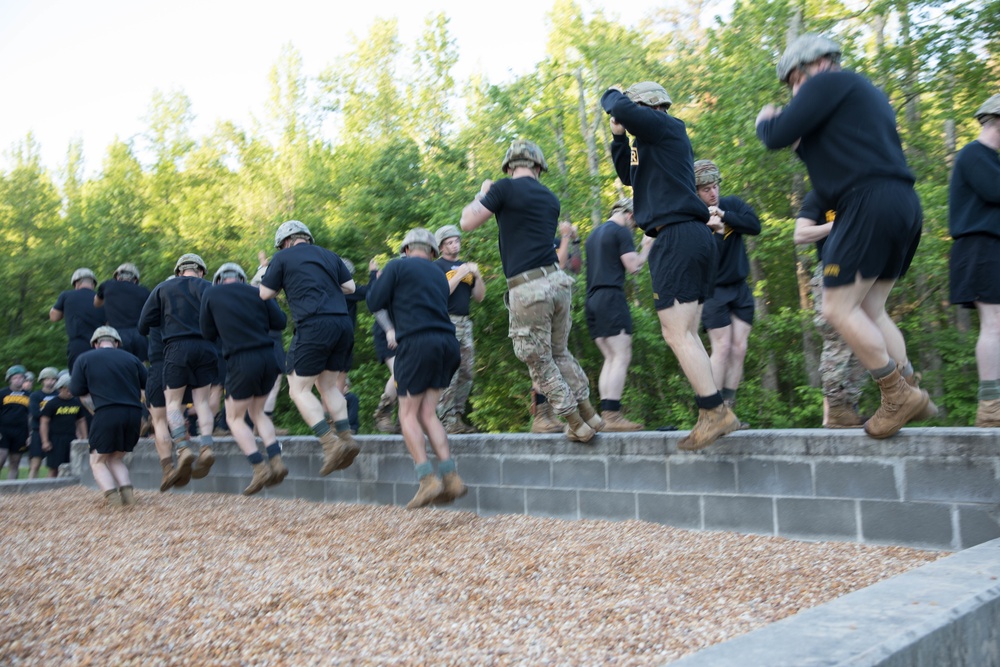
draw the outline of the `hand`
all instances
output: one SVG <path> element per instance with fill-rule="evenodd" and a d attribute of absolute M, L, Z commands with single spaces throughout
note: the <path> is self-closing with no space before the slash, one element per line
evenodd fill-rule
<path fill-rule="evenodd" d="M 394 329 L 389 329 L 386 333 L 387 344 L 388 348 L 393 350 L 397 348 L 397 344 L 396 337 Z"/>
<path fill-rule="evenodd" d="M 722 233 L 725 226 L 721 219 L 716 215 L 712 215 L 706 225 L 715 233 Z"/>
<path fill-rule="evenodd" d="M 576 225 L 569 222 L 560 222 L 559 227 L 560 235 L 564 238 L 569 238 L 575 241 L 578 237 L 578 231 Z"/>
<path fill-rule="evenodd" d="M 721 210 L 716 206 L 708 206 L 710 215 L 714 216 L 718 216 L 723 221 L 725 216 L 725 211 Z"/>
<path fill-rule="evenodd" d="M 480 191 L 476 199 L 481 199 L 487 195 L 493 183 L 492 179 L 487 179 L 482 182 Z"/>
<path fill-rule="evenodd" d="M 258 256 L 259 266 L 253 277 L 251 278 L 250 283 L 253 286 L 259 286 L 265 273 L 269 263 L 269 259 L 267 255 L 264 251 L 259 251 Z"/>
<path fill-rule="evenodd" d="M 755 127 L 759 125 L 763 122 L 780 115 L 781 111 L 781 107 L 770 104 L 763 106 L 755 122 Z"/>
<path fill-rule="evenodd" d="M 50 442 L 43 442 L 42 445 L 42 450 L 46 452 L 48 452 L 52 450 L 52 446 Z"/>
<path fill-rule="evenodd" d="M 379 268 L 378 264 L 375 258 L 372 258 L 369 262 L 369 271 L 377 271 Z"/>
<path fill-rule="evenodd" d="M 619 123 L 615 118 L 616 117 L 610 116 L 610 128 L 613 135 L 620 136 L 626 133 L 624 126 Z"/>
<path fill-rule="evenodd" d="M 641 243 L 643 249 L 650 248 L 655 241 L 655 237 L 646 236 L 644 235 Z"/>
<path fill-rule="evenodd" d="M 477 277 L 481 278 L 478 265 L 472 262 L 468 262 L 462 266 L 466 267 L 467 272 L 472 274 Z"/>

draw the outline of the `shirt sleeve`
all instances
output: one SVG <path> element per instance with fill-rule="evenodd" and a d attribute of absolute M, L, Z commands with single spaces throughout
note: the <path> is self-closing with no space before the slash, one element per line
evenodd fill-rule
<path fill-rule="evenodd" d="M 824 124 L 838 107 L 850 89 L 850 81 L 820 74 L 803 84 L 798 92 L 780 114 L 759 124 L 756 129 L 757 136 L 768 149 L 778 149 L 790 146 L 802 137 L 811 133 Z"/>

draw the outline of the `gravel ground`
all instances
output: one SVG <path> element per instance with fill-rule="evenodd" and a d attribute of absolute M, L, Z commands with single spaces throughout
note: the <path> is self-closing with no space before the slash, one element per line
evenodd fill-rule
<path fill-rule="evenodd" d="M 5 566 L 0 608 L 0 664 L 371 665 L 661 664 L 947 555 L 943 553 L 845 543 L 809 543 L 729 533 L 696 533 L 641 522 L 567 521 L 519 516 L 478 517 L 467 512 L 309 503 L 296 500 L 267 500 L 219 494 L 169 495 L 139 491 L 139 506 L 111 511 L 100 506 L 96 490 L 74 489 L 0 498 L 0 560 Z"/>

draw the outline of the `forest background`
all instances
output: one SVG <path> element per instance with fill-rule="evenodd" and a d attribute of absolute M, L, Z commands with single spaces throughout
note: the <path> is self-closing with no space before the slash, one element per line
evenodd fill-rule
<path fill-rule="evenodd" d="M 747 238 L 757 310 L 737 412 L 755 428 L 818 427 L 823 413 L 818 364 L 821 343 L 812 321 L 809 281 L 816 260 L 812 249 L 792 244 L 793 218 L 809 186 L 802 163 L 789 151 L 767 152 L 755 137 L 754 118 L 764 103 L 785 103 L 790 93 L 775 79 L 774 64 L 789 40 L 806 31 L 832 34 L 844 45 L 844 67 L 862 72 L 886 92 L 899 117 L 899 129 L 925 211 L 923 238 L 910 272 L 889 298 L 890 313 L 903 329 L 913 361 L 943 413 L 932 423 L 968 425 L 976 409 L 975 313 L 948 305 L 948 180 L 954 153 L 979 133 L 972 112 L 996 90 L 1000 75 L 1000 2 L 876 0 L 858 8 L 834 1 L 771 0 L 735 2 L 731 17 L 706 27 L 698 21 L 704 2 L 693 0 L 631 28 L 597 14 L 587 18 L 571 0 L 558 0 L 551 13 L 547 54 L 534 71 L 499 85 L 476 77 L 455 81 L 456 46 L 444 14 L 430 15 L 416 44 L 401 44 L 396 20 L 380 19 L 319 77 L 306 77 L 294 45 L 287 45 L 272 69 L 268 119 L 250 128 L 223 121 L 206 136 L 191 136 L 191 102 L 182 91 L 157 92 L 150 104 L 142 156 L 130 141 L 108 145 L 99 174 L 84 178 L 81 145 L 70 143 L 65 163 L 53 172 L 41 163 L 39 147 L 30 135 L 11 150 L 0 173 L 0 229 L 5 240 L 0 265 L 3 364 L 23 363 L 32 369 L 65 364 L 65 327 L 48 322 L 49 310 L 77 267 L 88 266 L 104 281 L 122 261 L 137 263 L 149 288 L 169 276 L 180 253 L 198 252 L 213 271 L 223 262 L 236 261 L 253 273 L 259 249 L 272 253 L 276 225 L 291 218 L 307 223 L 318 243 L 353 261 L 362 285 L 370 257 L 385 265 L 408 229 L 454 224 L 485 178 L 501 178 L 500 161 L 512 138 L 528 138 L 543 147 L 550 169 L 542 180 L 561 200 L 563 218 L 577 224 L 583 237 L 606 219 L 612 201 L 630 193 L 615 177 L 608 150 L 609 127 L 598 98 L 609 85 L 661 81 L 674 101 L 671 113 L 686 122 L 696 157 L 713 159 L 723 171 L 722 195 L 739 194 L 755 208 L 764 224 L 760 237 Z M 526 431 L 530 379 L 509 344 L 495 222 L 463 236 L 461 259 L 478 262 L 487 281 L 486 300 L 474 306 L 476 373 L 469 417 L 482 431 Z M 624 399 L 630 417 L 651 426 L 690 427 L 696 416 L 691 390 L 660 334 L 645 269 L 627 284 L 634 317 L 633 359 Z M 371 349 L 371 315 L 361 307 L 351 381 L 362 402 L 362 432 L 372 431 L 371 415 L 388 374 Z M 583 316 L 584 276 L 579 275 L 570 347 L 591 377 L 594 399 L 602 358 L 587 334 Z M 306 430 L 285 394 L 276 421 L 299 431 Z M 878 395 L 870 385 L 861 409 L 874 408 Z M 336 138 L 320 137 L 333 120 Z"/>

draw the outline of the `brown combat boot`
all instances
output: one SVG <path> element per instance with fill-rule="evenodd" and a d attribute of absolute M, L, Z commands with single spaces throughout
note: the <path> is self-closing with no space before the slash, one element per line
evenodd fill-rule
<path fill-rule="evenodd" d="M 978 404 L 975 426 L 983 428 L 993 428 L 1000 427 L 1000 399 L 994 399 L 990 400 L 980 400 Z"/>
<path fill-rule="evenodd" d="M 175 469 L 173 463 L 172 458 L 161 461 L 161 463 L 163 474 L 160 487 L 160 492 L 162 493 L 168 490 L 172 487 L 175 481 Z"/>
<path fill-rule="evenodd" d="M 383 394 L 375 412 L 373 415 L 376 429 L 380 432 L 391 434 L 398 434 L 400 431 L 398 425 L 393 419 L 392 414 L 395 399 L 389 397 Z"/>
<path fill-rule="evenodd" d="M 106 507 L 122 507 L 124 504 L 118 488 L 107 491 L 104 492 L 104 503 Z"/>
<path fill-rule="evenodd" d="M 185 446 L 178 449 L 177 454 L 177 463 L 173 470 L 173 476 L 171 480 L 170 486 L 182 487 L 189 483 L 191 478 L 192 468 L 195 458 L 189 447 Z"/>
<path fill-rule="evenodd" d="M 854 407 L 850 405 L 829 405 L 825 428 L 832 429 L 861 428 L 864 424 L 864 420 Z"/>
<path fill-rule="evenodd" d="M 444 474 L 442 480 L 443 491 L 439 495 L 434 501 L 437 504 L 445 504 L 467 495 L 468 489 L 456 471 Z"/>
<path fill-rule="evenodd" d="M 436 474 L 429 474 L 420 479 L 419 487 L 415 495 L 407 505 L 406 509 L 415 509 L 427 506 L 434 502 L 444 491 L 444 486 L 442 481 Z"/>
<path fill-rule="evenodd" d="M 877 380 L 881 390 L 881 404 L 877 411 L 864 425 L 866 433 L 873 438 L 886 438 L 895 434 L 907 423 L 913 420 L 925 409 L 929 399 L 927 392 L 912 386 L 903 379 L 897 368 L 887 376 Z"/>
<path fill-rule="evenodd" d="M 288 469 L 283 462 L 280 453 L 270 458 L 267 462 L 271 470 L 271 475 L 265 485 L 269 487 L 274 486 L 281 483 L 288 474 Z"/>
<path fill-rule="evenodd" d="M 564 431 L 564 425 L 557 420 L 553 414 L 551 404 L 547 402 L 537 405 L 531 427 L 531 432 L 540 434 L 551 433 L 560 433 Z"/>
<path fill-rule="evenodd" d="M 630 421 L 626 419 L 621 411 L 613 411 L 607 410 L 602 415 L 604 425 L 603 430 L 609 432 L 623 432 L 640 431 L 644 428 L 642 424 Z"/>
<path fill-rule="evenodd" d="M 320 472 L 321 476 L 325 476 L 336 470 L 341 470 L 350 466 L 360 450 L 349 429 L 335 434 L 331 431 L 319 438 L 323 446 L 324 461 Z"/>
<path fill-rule="evenodd" d="M 603 429 L 605 425 L 601 415 L 596 412 L 589 400 L 578 401 L 578 409 L 581 416 L 586 423 L 596 432 Z"/>
<path fill-rule="evenodd" d="M 567 423 L 564 433 L 570 441 L 585 443 L 590 441 L 596 435 L 596 431 L 585 421 L 578 409 L 564 416 Z"/>
<path fill-rule="evenodd" d="M 715 440 L 740 428 L 740 421 L 728 406 L 723 403 L 712 409 L 699 409 L 699 417 L 694 427 L 689 434 L 679 441 L 678 449 L 686 451 L 694 451 L 702 449 L 712 444 Z"/>
<path fill-rule="evenodd" d="M 928 403 L 922 411 L 913 417 L 913 421 L 921 421 L 933 418 L 937 416 L 939 412 L 937 407 L 928 395 Z M 919 384 L 922 378 L 922 374 L 915 372 L 906 379 L 907 383 L 913 387 L 919 389 Z"/>
<path fill-rule="evenodd" d="M 126 506 L 131 506 L 137 503 L 134 492 L 134 487 L 131 485 L 127 485 L 119 488 L 119 492 L 122 504 Z"/>
<path fill-rule="evenodd" d="M 214 454 L 211 447 L 203 446 L 196 461 L 194 462 L 191 473 L 191 477 L 195 479 L 201 479 L 207 476 L 215 460 Z"/>
<path fill-rule="evenodd" d="M 262 490 L 271 481 L 272 475 L 272 469 L 267 461 L 263 461 L 253 465 L 253 476 L 250 483 L 243 492 L 243 495 L 247 496 L 255 494 Z"/>

